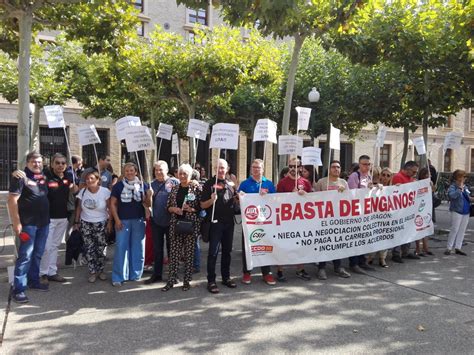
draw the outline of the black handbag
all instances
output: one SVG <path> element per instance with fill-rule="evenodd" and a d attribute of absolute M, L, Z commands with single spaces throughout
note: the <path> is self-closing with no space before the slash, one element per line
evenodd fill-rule
<path fill-rule="evenodd" d="M 188 219 L 181 219 L 177 221 L 175 230 L 176 232 L 176 234 L 183 235 L 192 235 L 193 233 L 193 221 Z"/>

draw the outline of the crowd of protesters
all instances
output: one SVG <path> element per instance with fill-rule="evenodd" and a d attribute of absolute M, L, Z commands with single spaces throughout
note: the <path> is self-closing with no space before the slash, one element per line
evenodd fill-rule
<path fill-rule="evenodd" d="M 421 169 L 415 161 L 408 161 L 398 173 L 394 173 L 388 168 L 373 167 L 369 156 L 363 154 L 352 168 L 346 179 L 342 178 L 341 163 L 336 160 L 330 162 L 327 176 L 320 179 L 314 166 L 302 166 L 299 159 L 293 158 L 280 174 L 280 180 L 276 186 L 264 176 L 264 161 L 255 158 L 250 167 L 250 176 L 239 184 L 227 161 L 219 158 L 215 175 L 206 179 L 206 170 L 197 163 L 194 168 L 187 164 L 169 170 L 167 162 L 160 160 L 154 164 L 152 184 L 144 182 L 135 163 L 125 163 L 120 177 L 112 173 L 109 156 L 99 156 L 97 166 L 82 170 L 82 158 L 72 155 L 72 166 L 67 167 L 67 158 L 58 152 L 51 159 L 51 166 L 43 168 L 43 156 L 33 151 L 27 157 L 26 167 L 13 173 L 9 191 L 8 207 L 14 232 L 19 241 L 18 257 L 16 262 L 12 292 L 13 300 L 19 303 L 29 302 L 25 290 L 49 291 L 49 282 L 66 282 L 65 278 L 58 273 L 58 250 L 63 239 L 73 231 L 80 234 L 80 242 L 69 245 L 79 250 L 88 266 L 88 282 L 104 281 L 109 278 L 104 270 L 108 244 L 115 243 L 111 279 L 112 285 L 119 288 L 125 282 L 140 281 L 145 269 L 145 250 L 151 249 L 152 275 L 144 281 L 147 285 L 165 281 L 162 291 L 169 291 L 179 283 L 179 262 L 184 264 L 182 291 L 189 290 L 193 274 L 200 271 L 200 238 L 209 242 L 207 261 L 207 288 L 210 293 L 220 293 L 216 278 L 216 262 L 220 251 L 221 285 L 231 288 L 237 287 L 236 281 L 231 277 L 230 270 L 236 215 L 240 213 L 239 196 L 245 194 L 295 193 L 300 194 L 330 190 L 342 192 L 349 189 L 381 188 L 429 178 L 436 183 L 436 171 L 433 166 Z M 461 170 L 455 170 L 448 192 L 452 222 L 445 254 L 467 255 L 461 249 L 469 218 L 472 199 L 465 183 L 466 173 Z M 351 278 L 351 273 L 364 274 L 374 270 L 374 259 L 383 268 L 389 267 L 386 260 L 389 251 L 382 250 L 376 253 L 349 257 L 349 270 L 342 267 L 342 260 L 333 260 L 334 274 L 342 278 Z M 428 238 L 422 238 L 412 251 L 410 243 L 391 249 L 391 261 L 402 264 L 405 259 L 419 259 L 433 254 L 429 249 Z M 277 273 L 274 278 L 270 266 L 261 267 L 262 280 L 269 285 L 287 281 L 282 265 L 275 266 Z M 252 284 L 252 270 L 247 270 L 246 253 L 242 252 L 242 284 Z M 303 265 L 296 265 L 296 277 L 306 281 L 312 278 Z M 316 277 L 320 280 L 327 280 L 326 262 L 319 262 Z M 164 278 L 164 264 L 168 264 L 168 276 Z M 145 248 L 145 241 L 152 244 L 152 248 Z M 147 223 L 150 236 L 145 239 Z"/>

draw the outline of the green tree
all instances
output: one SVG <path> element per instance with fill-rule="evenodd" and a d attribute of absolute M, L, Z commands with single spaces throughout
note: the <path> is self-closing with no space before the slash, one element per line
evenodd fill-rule
<path fill-rule="evenodd" d="M 138 20 L 133 15 L 134 11 L 132 6 L 125 0 L 115 1 L 111 0 L 97 1 L 75 0 L 0 0 L 0 18 L 9 21 L 3 21 L 0 27 L 0 35 L 9 40 L 1 42 L 0 49 L 7 50 L 12 54 L 18 49 L 18 147 L 18 162 L 19 166 L 23 165 L 30 146 L 29 117 L 30 91 L 29 92 L 31 47 L 34 34 L 42 28 L 68 30 L 70 36 L 88 38 L 91 50 L 98 51 L 100 47 L 110 51 L 116 43 L 114 39 L 119 38 L 118 34 L 128 33 L 134 29 Z M 18 35 L 18 48 L 13 41 L 15 31 Z"/>
<path fill-rule="evenodd" d="M 151 41 L 149 52 L 142 61 L 143 65 L 141 71 L 144 77 L 152 78 L 163 86 L 162 98 L 175 101 L 185 107 L 189 118 L 195 118 L 198 112 L 202 119 L 212 122 L 225 121 L 226 117 L 211 116 L 212 108 L 224 106 L 236 88 L 242 85 L 267 85 L 277 80 L 280 72 L 279 62 L 273 59 L 281 57 L 280 51 L 274 46 L 269 45 L 258 33 L 252 32 L 247 40 L 243 41 L 240 31 L 226 27 L 217 27 L 210 31 L 198 30 L 195 34 L 195 44 L 187 41 L 179 35 L 167 33 L 162 30 L 158 29 L 150 35 Z M 190 159 L 194 163 L 195 152 L 193 141 L 190 142 Z"/>
<path fill-rule="evenodd" d="M 461 108 L 473 106 L 473 97 L 474 73 L 472 69 L 473 59 L 470 55 L 472 42 L 472 25 L 474 21 L 474 6 L 472 2 L 444 1 L 430 0 L 422 2 L 414 0 L 406 0 L 386 1 L 380 0 L 372 3 L 353 18 L 353 27 L 336 35 L 335 45 L 355 61 L 369 64 L 386 61 L 398 66 L 398 71 L 406 80 L 401 101 L 402 111 L 391 116 L 393 123 L 388 119 L 387 125 L 412 126 L 414 122 L 422 125 L 425 142 L 427 142 L 428 127 L 436 127 L 446 122 L 447 116 L 458 112 Z"/>
<path fill-rule="evenodd" d="M 263 35 L 271 35 L 275 38 L 291 37 L 294 41 L 292 56 L 288 70 L 284 109 L 282 123 L 282 134 L 287 134 L 289 130 L 292 99 L 296 73 L 301 49 L 306 39 L 312 37 L 319 38 L 329 31 L 348 25 L 350 19 L 359 7 L 364 4 L 365 0 L 336 0 L 332 1 L 322 0 L 288 0 L 284 1 L 262 0 L 243 0 L 239 1 L 225 0 L 219 0 L 224 18 L 233 26 L 257 26 Z M 207 2 L 203 0 L 177 0 L 178 4 L 184 4 L 193 8 L 203 7 Z M 284 163 L 282 157 L 280 163 L 281 167 Z"/>

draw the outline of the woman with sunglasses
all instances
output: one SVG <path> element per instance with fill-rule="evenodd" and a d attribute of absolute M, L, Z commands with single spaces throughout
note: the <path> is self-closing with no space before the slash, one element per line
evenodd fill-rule
<path fill-rule="evenodd" d="M 450 256 L 453 252 L 453 247 L 455 253 L 459 255 L 467 256 L 467 254 L 461 250 L 462 245 L 470 215 L 470 204 L 474 201 L 470 196 L 470 191 L 465 184 L 466 174 L 464 170 L 456 169 L 452 176 L 452 182 L 448 190 L 448 195 L 450 202 L 449 211 L 450 209 L 452 223 L 451 226 L 447 244 L 447 249 L 444 254 Z"/>
<path fill-rule="evenodd" d="M 77 196 L 79 200 L 76 210 L 74 228 L 75 230 L 80 229 L 84 243 L 85 255 L 88 264 L 89 274 L 89 282 L 94 283 L 98 277 L 101 280 L 106 280 L 107 278 L 104 272 L 105 261 L 106 237 L 106 228 L 109 233 L 112 229 L 112 221 L 109 217 L 110 197 L 110 190 L 100 186 L 100 177 L 98 171 L 94 170 L 86 172 L 84 176 L 86 187 L 80 190 Z"/>

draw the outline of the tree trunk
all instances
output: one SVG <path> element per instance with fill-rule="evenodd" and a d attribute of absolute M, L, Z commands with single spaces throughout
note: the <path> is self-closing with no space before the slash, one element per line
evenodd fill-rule
<path fill-rule="evenodd" d="M 26 156 L 29 152 L 30 144 L 30 128 L 29 111 L 30 95 L 29 91 L 30 73 L 30 57 L 32 37 L 32 30 L 33 16 L 31 10 L 28 6 L 18 17 L 19 25 L 19 46 L 18 69 L 19 73 L 18 86 L 18 109 L 17 152 L 18 169 L 24 167 L 26 163 Z"/>
<path fill-rule="evenodd" d="M 289 131 L 289 124 L 292 104 L 292 100 L 296 75 L 300 53 L 306 36 L 294 35 L 294 46 L 290 65 L 288 75 L 285 98 L 284 110 L 282 122 L 282 135 L 287 135 Z M 279 160 L 279 171 L 286 165 L 285 159 L 286 157 L 282 155 Z"/>
<path fill-rule="evenodd" d="M 195 138 L 189 138 L 189 160 L 192 167 L 194 167 L 196 160 L 196 155 L 197 151 L 196 142 Z M 191 104 L 188 109 L 188 118 L 190 119 L 194 119 L 195 117 L 195 111 L 196 107 L 195 104 Z M 204 133 L 207 135 L 207 132 Z"/>
<path fill-rule="evenodd" d="M 327 140 L 326 140 L 323 165 L 323 177 L 325 173 L 325 171 L 327 175 L 329 171 L 329 163 L 331 158 L 330 153 L 330 149 L 331 129 L 331 123 L 328 123 L 327 134 Z"/>
<path fill-rule="evenodd" d="M 33 121 L 31 126 L 31 130 L 30 151 L 35 151 L 39 152 L 40 150 L 40 144 L 39 129 L 40 111 L 40 107 L 36 105 L 34 105 L 34 111 L 32 115 Z"/>
<path fill-rule="evenodd" d="M 407 156 L 408 152 L 409 138 L 409 131 L 408 127 L 404 127 L 403 134 L 403 140 L 404 144 L 403 149 L 401 160 L 400 169 L 403 167 L 406 161 Z"/>
<path fill-rule="evenodd" d="M 429 74 L 427 70 L 425 70 L 424 75 L 424 105 L 422 125 L 423 138 L 424 140 L 426 153 L 421 158 L 421 167 L 428 167 L 427 159 L 428 143 L 428 124 L 430 113 L 427 111 L 430 91 Z"/>

